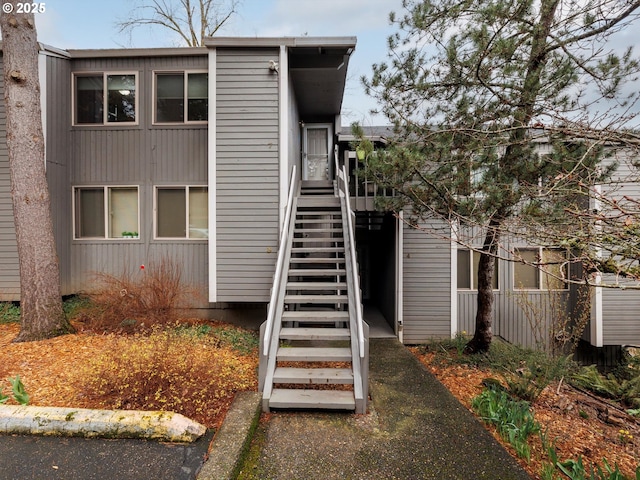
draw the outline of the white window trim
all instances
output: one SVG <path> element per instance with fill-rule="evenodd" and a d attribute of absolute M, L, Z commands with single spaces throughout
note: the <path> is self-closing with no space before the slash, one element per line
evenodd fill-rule
<path fill-rule="evenodd" d="M 541 288 L 518 288 L 515 284 L 516 279 L 515 276 L 515 264 L 520 262 L 511 262 L 513 265 L 512 274 L 512 290 L 520 292 L 548 292 L 552 291 L 559 292 L 564 292 L 569 291 L 569 285 L 565 280 L 565 288 L 559 289 L 554 289 L 542 288 L 543 282 L 542 275 L 546 273 L 539 267 L 532 266 L 532 268 L 536 268 L 538 275 L 538 282 Z M 563 248 L 543 247 L 521 246 L 517 246 L 513 249 L 516 250 L 538 251 L 538 258 L 542 258 L 542 250 L 548 250 L 563 251 Z M 567 256 L 567 276 L 569 273 L 570 266 Z"/>
<path fill-rule="evenodd" d="M 207 197 L 209 197 L 209 186 L 206 184 L 191 184 L 187 185 L 181 184 L 173 185 L 158 185 L 154 186 L 153 205 L 153 239 L 160 241 L 193 241 L 204 242 L 208 241 L 211 233 L 210 228 L 208 228 L 208 238 L 193 238 L 189 236 L 189 223 L 190 201 L 189 192 L 190 188 L 207 188 Z M 158 189 L 184 189 L 185 195 L 185 206 L 186 210 L 185 215 L 185 237 L 159 237 L 157 232 L 158 228 Z"/>
<path fill-rule="evenodd" d="M 455 286 L 458 292 L 472 292 L 477 291 L 477 275 L 474 271 L 474 266 L 473 255 L 475 251 L 479 253 L 481 251 L 467 248 L 457 248 L 453 251 L 456 256 L 456 270 L 451 270 L 457 272 L 457 256 L 458 252 L 465 251 L 470 252 L 470 274 L 471 286 L 468 288 L 457 288 L 457 275 L 456 273 Z M 499 259 L 497 257 L 493 260 L 496 262 L 497 284 L 497 288 L 493 288 L 492 291 L 496 292 L 500 291 L 501 283 L 500 267 L 499 263 Z"/>
<path fill-rule="evenodd" d="M 188 121 L 188 74 L 207 74 L 209 73 L 207 69 L 178 69 L 176 70 L 153 70 L 152 73 L 153 80 L 152 97 L 152 125 L 157 126 L 184 125 L 207 125 L 209 121 Z M 184 78 L 184 89 L 183 93 L 184 97 L 184 121 L 180 122 L 159 122 L 156 120 L 157 98 L 157 78 L 158 74 L 183 74 Z M 207 100 L 211 100 L 210 91 Z"/>
<path fill-rule="evenodd" d="M 139 240 L 141 237 L 140 228 L 141 224 L 140 209 L 140 185 L 76 185 L 72 187 L 72 215 L 73 239 L 77 241 L 126 241 Z M 109 193 L 110 189 L 119 189 L 122 188 L 135 188 L 137 193 L 137 212 L 138 236 L 130 238 L 120 237 L 109 237 Z M 105 236 L 100 237 L 78 237 L 76 229 L 76 191 L 80 189 L 98 189 L 103 188 L 104 202 L 104 208 L 103 215 Z"/>
<path fill-rule="evenodd" d="M 71 97 L 72 101 L 72 124 L 74 127 L 89 128 L 101 126 L 135 126 L 139 125 L 139 121 L 140 111 L 139 106 L 140 94 L 139 71 L 126 71 L 110 70 L 108 71 L 80 71 L 72 72 L 72 93 Z M 131 122 L 108 122 L 108 106 L 106 102 L 108 102 L 107 79 L 108 75 L 134 75 L 136 88 L 135 95 L 135 121 Z M 96 76 L 101 74 L 103 77 L 103 103 L 103 123 L 78 123 L 76 117 L 77 113 L 76 106 L 76 77 Z"/>

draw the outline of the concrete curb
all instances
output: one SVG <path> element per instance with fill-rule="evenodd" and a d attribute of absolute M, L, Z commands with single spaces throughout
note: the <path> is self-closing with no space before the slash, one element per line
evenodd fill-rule
<path fill-rule="evenodd" d="M 234 399 L 221 427 L 217 432 L 213 440 L 209 456 L 197 476 L 197 480 L 230 480 L 235 479 L 258 423 L 261 411 L 261 394 L 256 392 L 239 392 Z"/>
<path fill-rule="evenodd" d="M 115 438 L 135 438 L 163 440 L 173 442 L 192 442 L 205 434 L 206 430 L 204 426 L 181 415 L 173 412 L 117 410 L 101 410 L 49 407 L 0 405 L 0 433 L 13 434 L 28 434 Z"/>

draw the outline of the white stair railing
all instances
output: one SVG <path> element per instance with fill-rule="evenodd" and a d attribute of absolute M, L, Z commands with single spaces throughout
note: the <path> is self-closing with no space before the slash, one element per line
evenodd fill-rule
<path fill-rule="evenodd" d="M 336 148 L 335 160 L 337 188 L 342 210 L 345 250 L 345 257 L 349 301 L 348 302 L 349 308 L 350 326 L 352 334 L 352 362 L 354 378 L 354 393 L 356 404 L 356 413 L 366 413 L 366 405 L 368 394 L 368 326 L 364 321 L 363 316 L 361 295 L 355 238 L 354 213 L 350 206 L 349 185 L 346 167 L 339 168 L 338 156 Z"/>
<path fill-rule="evenodd" d="M 277 347 L 278 338 L 274 333 L 279 327 L 284 307 L 284 295 L 286 291 L 287 271 L 293 237 L 290 233 L 293 227 L 295 219 L 293 213 L 299 187 L 299 183 L 296 178 L 296 166 L 294 165 L 291 173 L 284 221 L 283 221 L 275 273 L 266 320 L 261 326 L 260 333 L 259 391 L 263 392 L 263 397 L 269 399 L 272 383 L 268 378 L 269 372 L 272 377 L 275 367 L 275 352 L 272 356 L 274 361 L 269 362 L 270 352 Z"/>

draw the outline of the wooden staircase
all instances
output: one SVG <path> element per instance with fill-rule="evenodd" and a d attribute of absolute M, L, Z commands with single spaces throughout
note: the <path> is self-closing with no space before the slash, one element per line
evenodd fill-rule
<path fill-rule="evenodd" d="M 263 409 L 309 409 L 366 410 L 366 392 L 363 406 L 362 393 L 357 394 L 354 382 L 354 363 L 360 360 L 353 355 L 359 351 L 352 342 L 355 330 L 350 315 L 349 281 L 344 227 L 343 208 L 331 182 L 303 182 L 295 203 L 286 266 L 283 270 L 283 291 L 281 308 L 274 324 L 271 354 L 261 359 L 260 387 L 263 392 Z"/>

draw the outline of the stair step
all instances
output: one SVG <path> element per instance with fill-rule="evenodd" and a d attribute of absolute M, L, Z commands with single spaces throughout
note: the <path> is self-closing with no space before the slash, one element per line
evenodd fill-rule
<path fill-rule="evenodd" d="M 344 347 L 279 347 L 276 357 L 278 361 L 290 361 L 325 362 L 348 362 L 352 360 L 350 348 Z"/>
<path fill-rule="evenodd" d="M 308 195 L 314 195 L 316 196 L 321 195 L 325 195 L 333 197 L 335 196 L 333 187 L 323 187 L 321 188 L 305 188 L 305 189 L 301 191 L 301 195 L 307 196 Z"/>
<path fill-rule="evenodd" d="M 343 231 L 343 229 L 341 228 L 295 228 L 293 233 L 339 233 Z"/>
<path fill-rule="evenodd" d="M 319 180 L 302 180 L 301 185 L 301 189 L 308 188 L 329 187 L 333 188 L 333 180 L 321 179 Z"/>
<path fill-rule="evenodd" d="M 298 219 L 294 222 L 297 224 L 329 224 L 333 223 L 337 224 L 342 222 L 341 218 L 319 219 L 316 218 L 312 219 L 307 219 L 301 218 L 303 219 Z"/>
<path fill-rule="evenodd" d="M 296 237 L 292 239 L 293 243 L 317 243 L 319 242 L 323 243 L 336 242 L 340 243 L 344 242 L 344 237 Z"/>
<path fill-rule="evenodd" d="M 319 207 L 315 207 L 315 208 L 307 210 L 301 209 L 299 207 L 296 213 L 296 218 L 301 217 L 307 217 L 314 216 L 312 217 L 323 216 L 331 216 L 337 218 L 341 218 L 341 210 L 338 208 L 323 209 L 319 209 Z"/>
<path fill-rule="evenodd" d="M 295 254 L 316 253 L 326 253 L 335 252 L 344 253 L 346 247 L 342 246 L 335 247 L 292 247 L 292 254 L 297 253 Z"/>
<path fill-rule="evenodd" d="M 310 328 L 306 327 L 286 328 L 287 327 L 281 329 L 280 334 L 280 339 L 293 340 L 346 340 L 350 338 L 350 331 L 346 328 Z"/>
<path fill-rule="evenodd" d="M 287 389 L 274 389 L 269 402 L 269 408 L 303 408 L 307 409 L 316 408 L 346 410 L 355 410 L 355 401 L 353 392 L 349 391 L 329 390 L 288 389 Z"/>
<path fill-rule="evenodd" d="M 290 264 L 324 264 L 345 263 L 345 258 L 337 257 L 304 257 L 298 258 L 294 257 L 290 259 Z"/>
<path fill-rule="evenodd" d="M 332 196 L 323 197 L 313 196 L 310 197 L 300 196 L 297 203 L 298 208 L 311 207 L 340 207 L 340 201 L 338 197 Z"/>
<path fill-rule="evenodd" d="M 342 268 L 338 268 L 334 269 L 289 269 L 289 276 L 333 276 L 344 275 L 346 272 L 346 270 Z"/>
<path fill-rule="evenodd" d="M 347 295 L 334 295 L 330 294 L 316 295 L 285 295 L 284 299 L 285 303 L 313 304 L 339 303 L 344 304 L 348 302 L 348 298 Z"/>
<path fill-rule="evenodd" d="M 326 311 L 322 312 L 314 311 L 284 311 L 281 318 L 286 321 L 309 321 L 309 319 L 320 318 L 325 322 L 342 321 L 349 321 L 349 314 L 345 311 Z"/>
<path fill-rule="evenodd" d="M 288 290 L 346 290 L 347 286 L 346 282 L 288 282 L 286 288 Z"/>
<path fill-rule="evenodd" d="M 353 384 L 353 373 L 350 369 L 328 368 L 304 368 L 276 367 L 273 380 L 274 383 L 311 384 Z"/>

